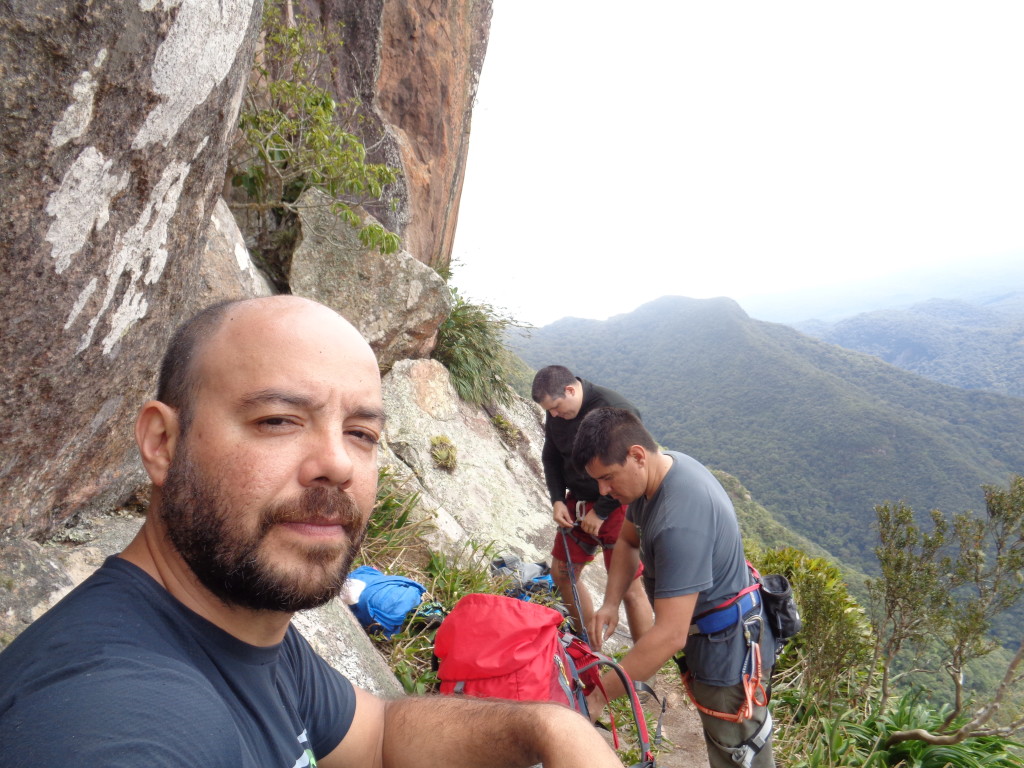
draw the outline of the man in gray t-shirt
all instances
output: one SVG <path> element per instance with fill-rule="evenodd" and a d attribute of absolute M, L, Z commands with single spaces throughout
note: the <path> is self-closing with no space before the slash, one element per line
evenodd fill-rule
<path fill-rule="evenodd" d="M 711 473 L 693 458 L 677 452 L 659 452 L 653 439 L 635 415 L 621 409 L 601 408 L 588 415 L 578 430 L 572 459 L 597 481 L 601 492 L 630 505 L 611 563 L 604 603 L 596 613 L 589 629 L 591 641 L 598 647 L 615 629 L 621 593 L 640 561 L 644 566 L 644 585 L 654 605 L 655 623 L 620 662 L 633 679 L 646 680 L 684 648 L 692 696 L 700 708 L 711 768 L 734 768 L 737 764 L 757 768 L 773 766 L 770 717 L 762 697 L 756 698 L 750 714 L 737 721 L 709 714 L 736 715 L 747 698 L 742 676 L 750 673 L 756 647 L 747 647 L 744 628 L 759 642 L 763 661 L 762 678 L 767 681 L 774 655 L 774 640 L 758 619 L 759 601 L 754 592 L 727 608 L 720 608 L 751 585 L 735 513 L 728 495 Z M 728 618 L 712 631 L 692 623 L 696 618 L 712 614 Z M 599 688 L 588 699 L 592 719 L 603 709 L 606 701 Z M 604 678 L 608 699 L 625 693 L 616 676 Z"/>

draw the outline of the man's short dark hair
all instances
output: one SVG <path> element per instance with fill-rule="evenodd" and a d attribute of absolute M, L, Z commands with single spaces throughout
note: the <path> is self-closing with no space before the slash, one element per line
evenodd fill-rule
<path fill-rule="evenodd" d="M 182 435 L 186 433 L 193 417 L 195 398 L 199 383 L 195 364 L 199 357 L 203 346 L 220 327 L 229 307 L 240 302 L 236 300 L 226 300 L 209 306 L 195 314 L 175 331 L 170 340 L 161 364 L 158 384 L 157 399 L 176 410 Z"/>
<path fill-rule="evenodd" d="M 553 399 L 564 397 L 566 387 L 577 384 L 577 380 L 573 373 L 566 367 L 559 365 L 550 365 L 539 370 L 535 375 L 532 386 L 532 398 L 537 404 L 549 397 Z"/>
<path fill-rule="evenodd" d="M 572 455 L 572 461 L 579 469 L 584 470 L 587 464 L 595 458 L 599 459 L 603 464 L 610 466 L 624 463 L 630 447 L 637 444 L 652 452 L 657 452 L 658 446 L 639 418 L 628 410 L 604 407 L 593 410 L 582 420 L 575 439 Z"/>

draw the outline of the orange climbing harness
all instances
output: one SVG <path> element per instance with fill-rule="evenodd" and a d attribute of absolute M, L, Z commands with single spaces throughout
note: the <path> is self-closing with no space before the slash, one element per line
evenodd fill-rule
<path fill-rule="evenodd" d="M 763 632 L 763 623 L 759 615 L 744 621 L 744 633 L 748 649 L 744 664 L 742 679 L 745 696 L 737 712 L 732 714 L 711 709 L 700 704 L 694 694 L 691 684 L 691 674 L 688 670 L 682 674 L 682 680 L 690 698 L 699 711 L 710 716 L 733 722 L 742 722 L 753 718 L 755 706 L 762 707 L 767 706 L 768 700 L 767 693 L 762 683 L 762 668 L 759 642 L 753 640 L 751 636 L 750 625 L 755 622 L 761 625 L 759 630 Z"/>
<path fill-rule="evenodd" d="M 742 622 L 747 649 L 743 665 L 742 680 L 745 696 L 736 714 L 725 713 L 705 707 L 697 701 L 691 686 L 691 674 L 688 669 L 682 672 L 682 680 L 692 702 L 704 714 L 732 722 L 741 722 L 752 718 L 754 706 L 765 707 L 768 702 L 768 695 L 762 683 L 762 662 L 759 642 L 765 630 L 759 591 L 760 575 L 751 563 L 747 561 L 754 583 L 723 603 L 701 615 L 691 627 L 691 633 L 697 631 L 703 634 L 709 634 L 732 625 L 732 621 L 728 620 L 728 609 L 736 610 L 736 621 Z M 743 613 L 757 607 L 757 612 L 744 619 Z M 758 627 L 757 640 L 753 639 L 751 630 L 754 625 Z M 720 619 L 726 619 L 727 623 L 723 623 Z"/>

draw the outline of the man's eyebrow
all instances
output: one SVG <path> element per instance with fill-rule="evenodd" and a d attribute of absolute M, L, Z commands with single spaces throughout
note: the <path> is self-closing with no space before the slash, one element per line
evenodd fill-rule
<path fill-rule="evenodd" d="M 241 398 L 239 402 L 242 409 L 249 409 L 262 405 L 276 403 L 308 409 L 322 408 L 324 403 L 308 396 L 283 390 L 269 389 L 251 393 Z"/>
<path fill-rule="evenodd" d="M 316 400 L 308 396 L 283 390 L 270 389 L 251 393 L 240 399 L 241 408 L 245 410 L 268 404 L 281 404 L 311 410 L 317 410 L 325 407 L 325 401 Z M 350 417 L 369 420 L 378 423 L 382 426 L 386 420 L 386 415 L 383 409 L 374 407 L 364 407 L 360 406 L 351 412 Z"/>
<path fill-rule="evenodd" d="M 359 419 L 364 419 L 376 422 L 382 427 L 386 421 L 386 415 L 384 410 L 380 408 L 362 407 L 357 407 L 349 416 Z"/>

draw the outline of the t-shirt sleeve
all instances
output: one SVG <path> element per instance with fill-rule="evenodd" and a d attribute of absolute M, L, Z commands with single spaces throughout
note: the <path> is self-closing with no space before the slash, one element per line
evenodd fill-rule
<path fill-rule="evenodd" d="M 297 631 L 292 627 L 286 637 L 285 646 L 288 662 L 294 676 L 288 683 L 295 686 L 294 691 L 312 750 L 317 758 L 323 757 L 335 749 L 347 733 L 353 721 L 356 701 L 353 686 L 349 680 L 314 651 Z"/>
<path fill-rule="evenodd" d="M 713 548 L 712 532 L 708 527 L 694 528 L 683 526 L 672 526 L 661 530 L 653 544 L 654 571 L 656 575 L 654 598 L 668 598 L 696 593 L 709 588 L 713 582 L 711 553 Z"/>

